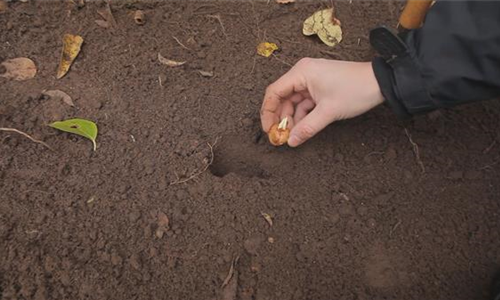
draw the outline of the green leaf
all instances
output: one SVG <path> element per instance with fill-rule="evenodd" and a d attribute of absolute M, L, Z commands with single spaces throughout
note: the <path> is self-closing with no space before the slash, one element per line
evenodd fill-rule
<path fill-rule="evenodd" d="M 96 139 L 98 131 L 97 125 L 94 122 L 83 119 L 70 119 L 68 120 L 52 122 L 49 126 L 65 132 L 73 133 L 90 139 L 93 143 L 93 148 L 95 152 L 97 146 L 96 143 Z"/>

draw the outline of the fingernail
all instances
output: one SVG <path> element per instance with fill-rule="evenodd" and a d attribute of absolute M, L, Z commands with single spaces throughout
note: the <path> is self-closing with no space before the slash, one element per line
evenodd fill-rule
<path fill-rule="evenodd" d="M 298 137 L 295 135 L 291 135 L 289 138 L 288 142 L 289 146 L 294 147 L 298 145 L 299 141 Z"/>

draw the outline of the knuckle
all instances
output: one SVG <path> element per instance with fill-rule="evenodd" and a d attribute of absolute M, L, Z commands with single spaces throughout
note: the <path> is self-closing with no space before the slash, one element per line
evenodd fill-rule
<path fill-rule="evenodd" d="M 265 94 L 268 95 L 272 92 L 274 88 L 273 85 L 274 84 L 271 84 L 267 86 L 265 90 Z"/>
<path fill-rule="evenodd" d="M 313 58 L 305 57 L 303 58 L 302 58 L 297 62 L 297 66 L 300 67 L 306 67 L 312 64 L 314 60 Z"/>

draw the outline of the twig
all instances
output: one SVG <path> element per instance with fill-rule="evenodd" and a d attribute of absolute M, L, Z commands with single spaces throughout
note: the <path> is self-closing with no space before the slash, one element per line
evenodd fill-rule
<path fill-rule="evenodd" d="M 34 142 L 37 143 L 41 144 L 46 147 L 50 150 L 54 151 L 49 145 L 42 141 L 38 140 L 23 132 L 19 130 L 12 128 L 0 128 L 0 131 L 15 132 L 24 136 Z"/>
<path fill-rule="evenodd" d="M 419 147 L 418 146 L 413 140 L 408 130 L 406 128 L 404 129 L 407 137 L 408 137 L 409 141 L 412 145 L 413 149 L 417 162 L 421 168 L 423 174 L 424 172 L 425 174 L 425 167 L 420 157 Z"/>
<path fill-rule="evenodd" d="M 393 227 L 390 231 L 389 234 L 390 237 L 392 237 L 392 235 L 396 229 L 397 229 L 402 222 L 400 219 Z"/>
<path fill-rule="evenodd" d="M 180 45 L 180 46 L 189 51 L 191 51 L 191 49 L 186 46 L 182 43 L 181 43 L 179 39 L 174 36 L 171 37 Z"/>
<path fill-rule="evenodd" d="M 275 59 L 286 65 L 290 67 L 293 67 L 293 65 L 279 58 L 274 54 L 272 54 Z"/>
<path fill-rule="evenodd" d="M 235 267 L 238 262 L 239 258 L 239 255 L 232 260 L 230 268 L 228 273 L 226 277 L 221 286 L 221 288 L 224 288 L 229 282 L 233 276 L 234 274 Z"/>
<path fill-rule="evenodd" d="M 252 67 L 250 73 L 251 75 L 253 73 L 255 68 L 256 62 L 256 58 L 254 55 Z"/>
<path fill-rule="evenodd" d="M 217 137 L 214 142 L 215 143 L 211 144 L 207 142 L 207 144 L 210 150 L 210 159 L 208 163 L 200 170 L 194 173 L 190 176 L 184 179 L 180 180 L 180 178 L 171 183 L 170 184 L 170 185 L 174 185 L 178 184 L 185 183 L 195 178 L 205 172 L 213 162 L 215 157 L 213 149 L 217 143 L 219 138 L 220 137 Z"/>
<path fill-rule="evenodd" d="M 222 29 L 222 32 L 226 38 L 227 40 L 228 38 L 228 36 L 226 32 L 225 28 L 221 19 L 221 16 L 217 14 L 218 15 L 207 15 L 208 18 L 212 18 L 217 20 L 219 23 Z"/>
<path fill-rule="evenodd" d="M 494 139 L 492 143 L 485 149 L 483 150 L 483 154 L 487 154 L 496 144 L 496 139 Z"/>
<path fill-rule="evenodd" d="M 488 169 L 492 169 L 491 168 L 499 163 L 500 163 L 500 159 L 497 160 L 492 163 L 487 165 L 480 168 L 479 169 L 480 171 Z"/>

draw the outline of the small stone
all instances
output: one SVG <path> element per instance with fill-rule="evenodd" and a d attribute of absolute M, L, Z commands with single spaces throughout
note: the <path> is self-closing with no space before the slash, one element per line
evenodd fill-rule
<path fill-rule="evenodd" d="M 357 213 L 361 216 L 365 216 L 368 212 L 368 208 L 364 206 L 362 206 L 357 209 Z"/>
<path fill-rule="evenodd" d="M 146 238 L 150 238 L 152 235 L 152 231 L 151 224 L 148 224 L 144 227 L 143 232 L 144 230 L 144 235 Z"/>
<path fill-rule="evenodd" d="M 122 262 L 122 258 L 116 253 L 112 253 L 111 256 L 111 263 L 115 266 L 120 265 Z"/>
<path fill-rule="evenodd" d="M 394 193 L 390 192 L 392 193 L 382 194 L 381 194 L 375 197 L 375 198 L 371 201 L 377 205 L 381 205 L 382 206 L 387 205 L 389 201 L 394 195 Z"/>
<path fill-rule="evenodd" d="M 393 148 L 388 148 L 384 154 L 384 159 L 387 161 L 391 161 L 397 158 L 397 153 L 395 149 Z"/>
<path fill-rule="evenodd" d="M 129 261 L 130 264 L 134 269 L 139 270 L 141 266 L 140 261 L 139 255 L 138 254 L 134 254 L 130 256 Z"/>
<path fill-rule="evenodd" d="M 344 203 L 340 206 L 339 211 L 340 215 L 346 216 L 347 215 L 351 215 L 354 211 L 353 205 L 349 203 Z"/>
<path fill-rule="evenodd" d="M 254 85 L 251 83 L 247 83 L 243 85 L 243 88 L 248 91 L 252 91 L 254 89 Z"/>
<path fill-rule="evenodd" d="M 97 97 L 91 97 L 87 99 L 87 102 L 88 106 L 94 109 L 101 109 L 103 105 L 102 101 Z"/>
<path fill-rule="evenodd" d="M 246 251 L 251 255 L 257 255 L 257 252 L 263 240 L 263 237 L 258 235 L 251 237 L 244 241 L 244 245 L 243 245 Z"/>
<path fill-rule="evenodd" d="M 59 278 L 60 280 L 63 285 L 67 286 L 71 285 L 71 281 L 70 276 L 68 272 L 69 271 L 61 271 L 60 274 Z"/>
<path fill-rule="evenodd" d="M 129 214 L 129 221 L 134 223 L 139 219 L 141 215 L 140 212 L 136 211 L 134 211 Z"/>
<path fill-rule="evenodd" d="M 366 225 L 370 228 L 375 228 L 376 226 L 376 220 L 372 218 L 371 218 L 366 221 Z"/>
<path fill-rule="evenodd" d="M 340 220 L 340 215 L 338 213 L 334 213 L 334 214 L 330 216 L 329 220 L 332 225 L 333 225 L 337 224 Z"/>
<path fill-rule="evenodd" d="M 275 240 L 273 237 L 268 237 L 268 242 L 272 244 L 276 241 Z"/>
<path fill-rule="evenodd" d="M 260 272 L 262 267 L 261 266 L 261 265 L 256 259 L 252 258 L 250 266 L 250 270 L 255 273 L 256 273 Z"/>
<path fill-rule="evenodd" d="M 56 264 L 55 260 L 50 256 L 46 256 L 44 262 L 44 268 L 47 273 L 52 273 L 55 269 L 57 265 Z"/>
<path fill-rule="evenodd" d="M 165 231 L 165 229 L 161 227 L 159 228 L 155 231 L 155 235 L 158 239 L 162 239 L 164 235 Z"/>
<path fill-rule="evenodd" d="M 164 213 L 163 212 L 159 212 L 157 217 L 158 219 L 157 223 L 159 227 L 169 228 L 169 220 L 168 216 Z"/>
<path fill-rule="evenodd" d="M 241 121 L 242 125 L 246 127 L 251 127 L 254 123 L 252 119 L 250 118 L 243 118 Z"/>
<path fill-rule="evenodd" d="M 156 257 L 158 253 L 158 251 L 155 247 L 151 247 L 149 250 L 149 254 L 150 258 Z"/>
<path fill-rule="evenodd" d="M 306 259 L 305 255 L 302 252 L 298 252 L 295 256 L 297 261 L 302 262 L 304 262 Z"/>

